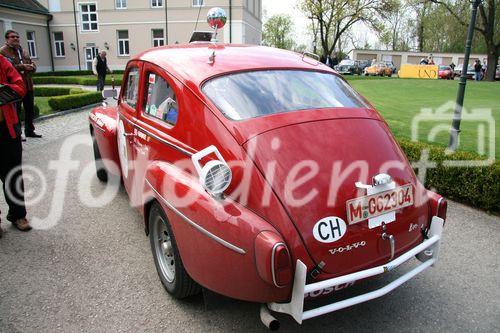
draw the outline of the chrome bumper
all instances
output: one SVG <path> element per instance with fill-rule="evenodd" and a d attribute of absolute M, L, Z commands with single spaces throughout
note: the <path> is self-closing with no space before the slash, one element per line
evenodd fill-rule
<path fill-rule="evenodd" d="M 307 266 L 299 260 L 297 261 L 294 281 L 291 302 L 287 303 L 267 303 L 268 308 L 273 311 L 289 314 L 299 323 L 305 320 L 338 310 L 373 299 L 380 297 L 387 294 L 437 262 L 438 255 L 444 220 L 436 216 L 432 218 L 430 229 L 428 233 L 429 238 L 417 246 L 388 263 L 380 266 L 334 278 L 306 285 Z M 304 296 L 308 293 L 363 279 L 391 271 L 410 259 L 416 256 L 422 263 L 380 289 L 347 299 L 306 311 L 303 311 L 304 301 Z"/>

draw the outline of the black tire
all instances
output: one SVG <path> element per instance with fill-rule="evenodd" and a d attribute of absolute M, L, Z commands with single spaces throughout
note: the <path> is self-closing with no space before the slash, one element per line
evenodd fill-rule
<path fill-rule="evenodd" d="M 93 148 L 94 155 L 96 170 L 96 175 L 98 179 L 102 182 L 107 182 L 108 180 L 108 174 L 106 170 L 103 162 L 101 156 L 95 137 L 92 132 L 91 138 L 92 136 Z"/>
<path fill-rule="evenodd" d="M 173 232 L 166 216 L 159 204 L 156 202 L 151 205 L 149 216 L 149 236 L 152 253 L 157 272 L 161 281 L 167 292 L 176 298 L 180 299 L 197 294 L 201 291 L 201 287 L 189 276 L 184 267 L 178 249 Z M 172 273 L 170 268 L 174 268 Z"/>

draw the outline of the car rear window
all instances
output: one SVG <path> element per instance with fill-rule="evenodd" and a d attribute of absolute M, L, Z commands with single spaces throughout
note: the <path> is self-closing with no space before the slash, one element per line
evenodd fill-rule
<path fill-rule="evenodd" d="M 231 74 L 214 78 L 204 84 L 202 90 L 227 118 L 234 120 L 241 120 L 279 113 L 308 109 L 331 108 L 350 108 L 369 107 L 364 99 L 356 92 L 342 79 L 335 75 L 322 72 L 291 70 L 270 70 L 266 71 L 255 71 Z"/>

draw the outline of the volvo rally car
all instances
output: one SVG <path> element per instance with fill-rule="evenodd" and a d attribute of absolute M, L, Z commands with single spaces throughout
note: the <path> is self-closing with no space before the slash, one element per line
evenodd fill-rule
<path fill-rule="evenodd" d="M 142 214 L 145 231 L 150 239 L 152 255 L 161 282 L 173 297 L 182 298 L 198 293 L 202 287 L 232 298 L 261 303 L 261 318 L 271 329 L 278 326 L 271 312 L 288 313 L 298 322 L 385 295 L 434 264 L 437 259 L 447 204 L 443 198 L 423 187 L 380 114 L 337 73 L 319 62 L 315 56 L 260 46 L 225 44 L 212 41 L 154 48 L 137 55 L 127 64 L 116 108 L 104 105 L 91 111 L 89 118 L 98 178 L 105 181 L 112 177 L 120 177 L 132 203 Z M 304 300 L 393 270 L 416 256 L 415 264 L 393 281 L 387 281 L 383 288 L 305 311 Z M 107 91 L 104 96 L 115 96 L 115 91 Z"/>

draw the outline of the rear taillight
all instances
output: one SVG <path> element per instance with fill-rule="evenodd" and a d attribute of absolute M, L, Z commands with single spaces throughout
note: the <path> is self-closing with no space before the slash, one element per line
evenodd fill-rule
<path fill-rule="evenodd" d="M 292 269 L 290 257 L 288 250 L 284 243 L 276 243 L 273 249 L 272 258 L 272 270 L 273 282 L 276 286 L 280 287 L 288 285 L 292 279 Z"/>
<path fill-rule="evenodd" d="M 447 205 L 447 200 L 442 197 L 438 200 L 436 211 L 436 215 L 446 221 Z"/>
<path fill-rule="evenodd" d="M 280 288 L 287 286 L 291 283 L 293 274 L 290 254 L 288 249 L 281 236 L 274 232 L 268 231 L 263 231 L 255 238 L 255 261 L 257 270 L 261 278 L 268 283 Z"/>

